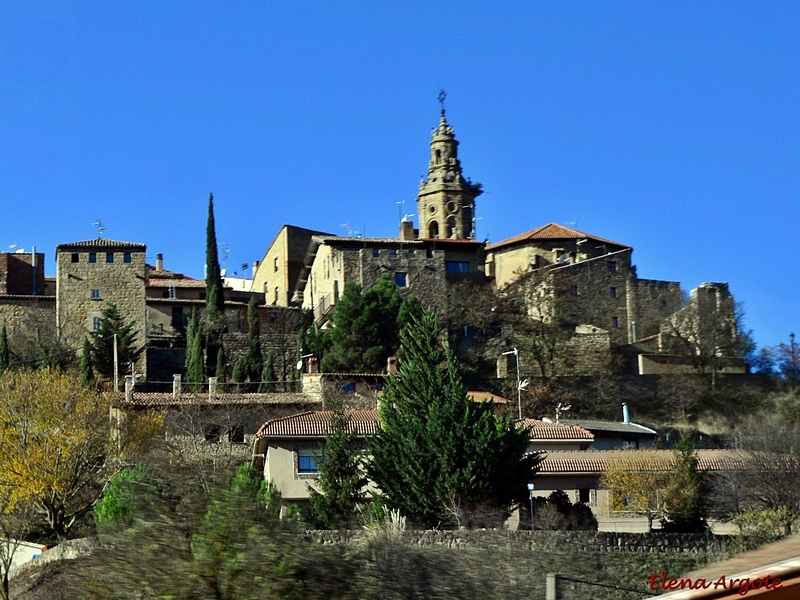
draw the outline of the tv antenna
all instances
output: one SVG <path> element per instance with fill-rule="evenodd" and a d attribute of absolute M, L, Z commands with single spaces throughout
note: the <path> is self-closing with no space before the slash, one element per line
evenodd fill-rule
<path fill-rule="evenodd" d="M 406 222 L 410 219 L 408 218 L 416 215 L 413 213 L 407 213 L 402 217 L 401 222 Z"/>
<path fill-rule="evenodd" d="M 219 244 L 219 245 L 222 255 L 222 259 L 223 263 L 225 263 L 230 252 L 230 250 L 228 242 L 223 242 Z"/>
<path fill-rule="evenodd" d="M 352 229 L 349 223 L 345 223 L 340 225 L 342 227 L 346 228 L 348 233 L 347 232 L 348 237 L 355 237 L 356 232 Z"/>
<path fill-rule="evenodd" d="M 398 204 L 398 217 L 399 221 L 402 221 L 402 213 L 403 215 L 402 209 L 406 202 L 407 201 L 404 200 L 396 202 L 397 206 Z"/>
<path fill-rule="evenodd" d="M 102 238 L 103 233 L 106 228 L 102 223 L 102 222 L 99 218 L 98 220 L 92 223 L 92 225 L 96 227 L 98 231 L 98 238 Z"/>

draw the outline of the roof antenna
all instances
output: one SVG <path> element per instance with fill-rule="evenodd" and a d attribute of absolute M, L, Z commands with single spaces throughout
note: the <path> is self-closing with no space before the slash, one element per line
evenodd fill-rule
<path fill-rule="evenodd" d="M 100 219 L 99 219 L 91 224 L 96 227 L 98 230 L 98 238 L 102 238 L 103 233 L 106 228 L 102 223 Z"/>

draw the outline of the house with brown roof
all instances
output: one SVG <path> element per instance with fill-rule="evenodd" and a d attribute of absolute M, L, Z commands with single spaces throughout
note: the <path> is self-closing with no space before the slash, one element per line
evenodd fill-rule
<path fill-rule="evenodd" d="M 331 411 L 309 411 L 267 421 L 256 433 L 251 466 L 263 472 L 265 479 L 272 481 L 281 493 L 283 501 L 287 503 L 308 501 L 307 483 L 313 485 L 316 474 L 315 458 L 326 437 L 331 434 L 330 423 Z M 592 441 L 592 434 L 585 429 L 530 419 L 525 419 L 517 424 L 528 429 L 530 441 L 528 448 L 531 452 L 559 449 L 566 451 L 582 452 Z M 377 410 L 346 411 L 351 420 L 349 429 L 361 440 L 377 432 L 379 425 L 379 414 Z"/>

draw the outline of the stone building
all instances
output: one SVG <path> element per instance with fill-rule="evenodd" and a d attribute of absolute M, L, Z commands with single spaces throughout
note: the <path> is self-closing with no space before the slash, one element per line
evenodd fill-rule
<path fill-rule="evenodd" d="M 58 245 L 56 249 L 56 323 L 61 339 L 76 350 L 80 348 L 86 335 L 100 328 L 103 308 L 110 302 L 115 303 L 123 317 L 132 323 L 138 344 L 144 344 L 146 339 L 145 289 L 147 274 L 145 259 L 146 245 L 98 238 L 93 240 Z M 141 372 L 146 372 L 146 365 L 139 363 L 136 368 Z M 140 361 L 145 362 L 144 356 Z"/>
<path fill-rule="evenodd" d="M 284 225 L 267 250 L 260 263 L 256 263 L 252 287 L 252 291 L 264 294 L 266 304 L 278 306 L 291 306 L 294 292 L 299 278 L 304 269 L 306 255 L 313 236 L 318 235 L 330 235 L 323 232 L 315 231 L 291 225 Z"/>

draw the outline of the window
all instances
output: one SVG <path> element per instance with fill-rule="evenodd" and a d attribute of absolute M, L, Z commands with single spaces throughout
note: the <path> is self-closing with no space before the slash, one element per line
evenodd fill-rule
<path fill-rule="evenodd" d="M 586 504 L 590 503 L 590 488 L 578 488 L 578 502 Z"/>
<path fill-rule="evenodd" d="M 618 326 L 618 318 L 616 317 L 612 317 L 611 320 L 611 327 L 613 328 L 617 328 Z"/>
<path fill-rule="evenodd" d="M 130 252 L 125 252 L 123 255 L 123 259 L 124 263 L 131 263 L 132 261 L 132 257 Z"/>
<path fill-rule="evenodd" d="M 372 254 L 373 258 L 379 258 L 380 254 L 380 250 L 376 248 L 372 250 Z"/>
<path fill-rule="evenodd" d="M 298 474 L 316 474 L 319 472 L 316 464 L 317 454 L 313 449 L 300 449 L 297 451 L 298 461 Z"/>
<path fill-rule="evenodd" d="M 89 263 L 96 263 L 96 253 L 92 252 L 90 253 L 89 254 Z"/>
<path fill-rule="evenodd" d="M 279 298 L 279 288 L 277 285 L 274 289 L 274 300 L 273 304 L 277 305 Z"/>
<path fill-rule="evenodd" d="M 168 298 L 173 299 L 177 298 L 176 297 L 176 286 L 174 285 L 169 285 L 168 288 Z"/>
<path fill-rule="evenodd" d="M 274 259 L 274 272 L 277 272 L 279 269 L 279 259 L 280 258 L 276 257 Z"/>
<path fill-rule="evenodd" d="M 113 263 L 114 261 L 114 253 L 112 252 L 107 252 L 106 255 L 106 262 L 109 263 Z"/>
<path fill-rule="evenodd" d="M 100 330 L 101 322 L 101 317 L 93 317 L 92 326 L 93 331 L 98 331 Z"/>
<path fill-rule="evenodd" d="M 610 272 L 616 272 L 616 261 L 607 261 L 607 270 Z"/>
<path fill-rule="evenodd" d="M 624 439 L 622 447 L 625 449 L 638 449 L 638 440 L 636 439 Z"/>
<path fill-rule="evenodd" d="M 338 384 L 336 388 L 337 392 L 344 394 L 355 394 L 355 382 L 350 382 L 348 383 L 344 383 Z"/>
<path fill-rule="evenodd" d="M 79 261 L 79 254 L 77 253 L 72 253 L 71 256 L 71 262 L 74 263 L 78 263 Z"/>
<path fill-rule="evenodd" d="M 446 271 L 449 273 L 470 273 L 470 263 L 466 261 L 446 261 Z"/>
<path fill-rule="evenodd" d="M 395 272 L 395 284 L 399 287 L 407 287 L 408 284 L 407 279 L 407 273 L 399 272 Z"/>
<path fill-rule="evenodd" d="M 91 289 L 91 299 L 96 300 L 101 298 L 100 291 L 99 289 Z"/>
<path fill-rule="evenodd" d="M 396 259 L 398 256 L 397 250 L 396 249 L 392 249 L 391 251 L 390 249 L 390 258 L 392 259 Z"/>
<path fill-rule="evenodd" d="M 216 443 L 220 441 L 222 434 L 222 429 L 219 425 L 215 424 L 209 424 L 204 427 L 204 436 L 206 441 L 210 443 Z"/>
<path fill-rule="evenodd" d="M 616 288 L 615 287 L 611 287 L 609 290 L 610 297 L 612 298 L 616 298 L 617 296 Z"/>

